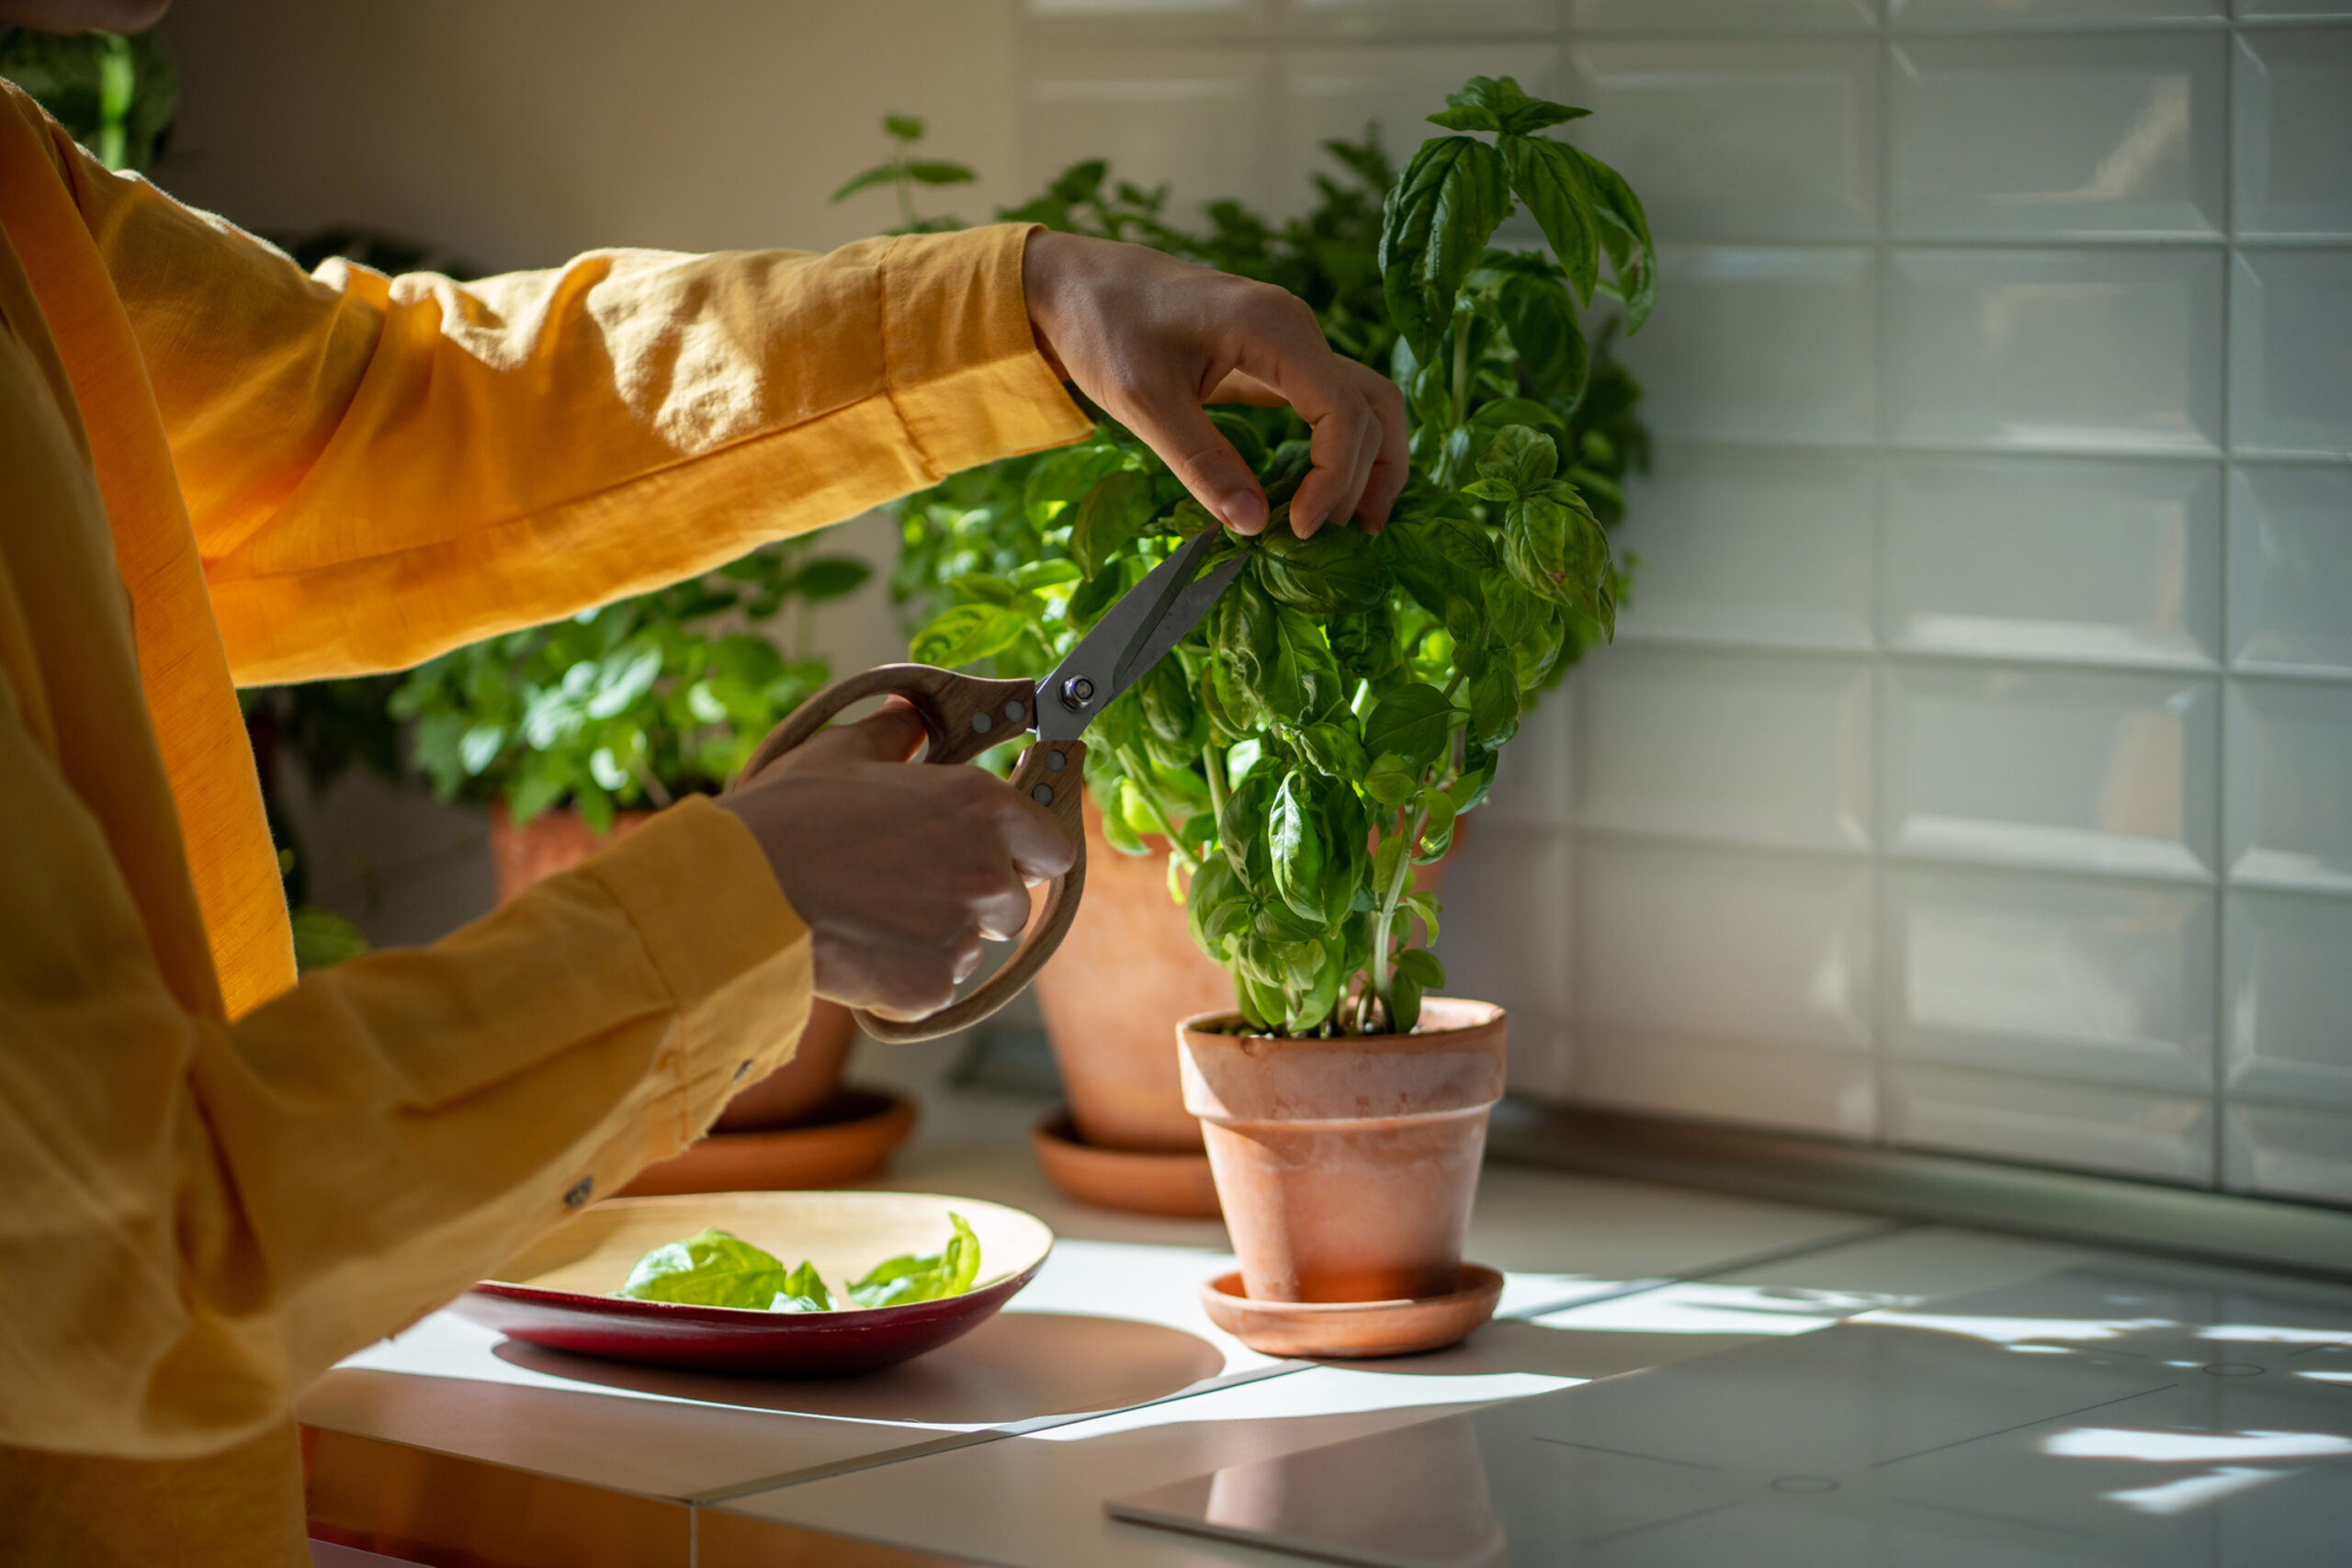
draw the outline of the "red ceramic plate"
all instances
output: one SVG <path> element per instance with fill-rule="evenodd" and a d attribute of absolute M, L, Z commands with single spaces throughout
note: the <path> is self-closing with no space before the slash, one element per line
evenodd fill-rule
<path fill-rule="evenodd" d="M 1052 1233 L 1041 1221 L 1019 1210 L 978 1200 L 897 1192 L 813 1191 L 729 1193 L 615 1200 L 586 1210 L 455 1303 L 459 1314 L 517 1339 L 561 1350 L 675 1367 L 803 1377 L 847 1375 L 897 1363 L 944 1345 L 984 1322 L 1032 1280 L 1051 1248 Z M 981 1242 L 980 1283 L 969 1292 L 945 1300 L 882 1308 L 797 1314 L 636 1300 L 613 1295 L 645 1252 L 716 1225 L 775 1254 L 789 1268 L 809 1258 L 830 1282 L 855 1277 L 889 1256 L 936 1252 L 951 1233 L 950 1212 L 963 1215 Z"/>

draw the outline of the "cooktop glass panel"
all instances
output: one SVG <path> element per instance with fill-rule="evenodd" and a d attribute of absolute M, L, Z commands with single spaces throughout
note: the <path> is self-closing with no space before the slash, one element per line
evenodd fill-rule
<path fill-rule="evenodd" d="M 2352 1292 L 2213 1281 L 2152 1266 L 2071 1269 L 1980 1294 L 1860 1316 L 1833 1326 L 1205 1475 L 1108 1504 L 1114 1517 L 1379 1568 L 1980 1568 L 1996 1564 L 2281 1568 L 2352 1563 Z"/>

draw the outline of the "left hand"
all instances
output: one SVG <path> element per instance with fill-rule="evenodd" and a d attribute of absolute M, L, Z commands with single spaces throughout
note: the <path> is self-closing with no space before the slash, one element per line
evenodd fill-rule
<path fill-rule="evenodd" d="M 1403 397 L 1385 377 L 1331 351 L 1309 306 L 1282 288 L 1236 277 L 1136 245 L 1045 231 L 1032 234 L 1024 253 L 1023 285 L 1036 341 L 1057 370 L 1158 452 L 1199 502 L 1238 534 L 1261 532 L 1269 515 L 1265 493 L 1248 466 L 1201 412 L 1205 402 L 1234 401 L 1292 406 L 1309 424 L 1312 468 L 1291 502 L 1292 528 L 1306 538 L 1328 522 L 1354 519 L 1371 533 L 1381 529 L 1408 474 L 1407 427 Z"/>

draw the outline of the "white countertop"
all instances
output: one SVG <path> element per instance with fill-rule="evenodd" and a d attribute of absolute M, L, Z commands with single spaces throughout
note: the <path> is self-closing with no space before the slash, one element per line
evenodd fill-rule
<path fill-rule="evenodd" d="M 1062 1238 L 1039 1278 L 992 1323 L 932 1355 L 875 1377 L 820 1384 L 667 1371 L 541 1352 L 443 1312 L 347 1360 L 305 1397 L 300 1415 L 312 1427 L 620 1492 L 964 1559 L 1020 1565 L 1294 1563 L 1300 1560 L 1108 1520 L 1103 1500 L 1228 1465 L 1829 1324 L 1857 1312 L 2026 1279 L 2098 1254 L 1977 1233 L 1526 1167 L 1488 1168 L 1467 1253 L 1507 1271 L 1502 1315 L 1462 1346 L 1425 1356 L 1342 1366 L 1274 1361 L 1248 1350 L 1207 1322 L 1193 1295 L 1199 1280 L 1233 1267 L 1221 1224 L 1111 1214 L 1069 1202 L 1046 1186 L 1025 1144 L 1042 1102 L 993 1091 L 941 1088 L 942 1055 L 916 1047 L 891 1064 L 925 1099 L 925 1123 L 879 1186 L 984 1197 L 1036 1212 Z"/>

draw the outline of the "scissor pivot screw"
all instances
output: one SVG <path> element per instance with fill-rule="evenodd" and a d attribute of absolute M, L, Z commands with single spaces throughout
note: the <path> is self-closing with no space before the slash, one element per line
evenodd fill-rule
<path fill-rule="evenodd" d="M 1042 783 L 1033 787 L 1032 797 L 1040 805 L 1050 806 L 1054 799 L 1054 792 L 1051 786 Z"/>
<path fill-rule="evenodd" d="M 976 732 L 984 734 L 989 731 L 992 722 L 989 716 L 984 712 L 975 712 L 971 716 L 971 728 Z"/>
<path fill-rule="evenodd" d="M 1082 709 L 1093 700 L 1095 694 L 1094 683 L 1088 678 L 1080 676 L 1069 679 L 1063 683 L 1062 699 L 1065 705 L 1073 709 Z"/>

